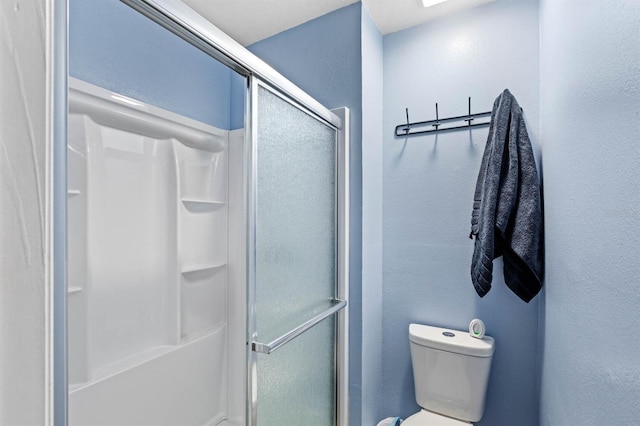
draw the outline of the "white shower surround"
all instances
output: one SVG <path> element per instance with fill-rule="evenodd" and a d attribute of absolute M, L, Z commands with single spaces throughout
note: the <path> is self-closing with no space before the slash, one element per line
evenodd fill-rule
<path fill-rule="evenodd" d="M 245 308 L 244 272 L 243 229 L 244 202 L 241 196 L 229 198 L 229 184 L 234 185 L 233 194 L 242 194 L 243 130 L 225 131 L 80 81 L 71 78 L 69 102 L 69 280 L 68 284 L 69 424 L 217 425 L 231 418 L 237 425 L 244 422 L 244 362 Z M 230 182 L 229 175 L 230 141 L 238 163 Z M 234 240 L 230 257 L 230 232 Z"/>

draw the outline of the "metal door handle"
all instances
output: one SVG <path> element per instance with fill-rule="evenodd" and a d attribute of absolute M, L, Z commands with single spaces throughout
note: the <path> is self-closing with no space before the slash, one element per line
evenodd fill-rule
<path fill-rule="evenodd" d="M 325 319 L 335 314 L 347 306 L 347 301 L 338 299 L 334 299 L 335 303 L 332 307 L 309 320 L 267 344 L 258 342 L 252 342 L 252 351 L 260 353 L 269 354 L 305 332 Z"/>

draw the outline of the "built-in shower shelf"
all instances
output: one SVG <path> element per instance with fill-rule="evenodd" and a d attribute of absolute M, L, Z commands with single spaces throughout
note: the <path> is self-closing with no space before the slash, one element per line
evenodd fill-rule
<path fill-rule="evenodd" d="M 206 271 L 218 269 L 224 267 L 226 264 L 226 262 L 215 262 L 210 264 L 194 265 L 187 266 L 181 269 L 182 274 L 189 274 L 193 273 Z"/>
<path fill-rule="evenodd" d="M 182 198 L 181 200 L 182 202 L 188 210 L 200 211 L 204 210 L 209 211 L 222 207 L 227 203 L 223 201 L 213 200 L 198 199 L 192 198 Z"/>
<path fill-rule="evenodd" d="M 67 196 L 70 197 L 76 196 L 81 194 L 81 191 L 76 189 L 68 189 L 67 192 Z"/>
<path fill-rule="evenodd" d="M 82 291 L 82 287 L 74 286 L 70 287 L 68 287 L 67 292 L 69 294 L 76 293 Z"/>

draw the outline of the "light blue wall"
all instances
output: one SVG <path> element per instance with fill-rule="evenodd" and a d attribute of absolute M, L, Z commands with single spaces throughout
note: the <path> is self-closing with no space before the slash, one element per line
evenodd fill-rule
<path fill-rule="evenodd" d="M 544 319 L 544 352 L 541 389 L 541 425 L 637 425 L 640 421 L 640 341 L 638 334 L 640 315 L 640 129 L 640 1 L 619 2 L 542 0 L 541 5 L 541 83 L 543 167 L 545 180 L 546 260 L 546 315 Z"/>
<path fill-rule="evenodd" d="M 419 409 L 415 401 L 407 327 L 414 322 L 465 330 L 472 318 L 481 318 L 486 324 L 488 333 L 497 340 L 484 417 L 480 426 L 538 425 L 538 326 L 539 296 L 527 305 L 508 290 L 503 281 L 501 260 L 495 261 L 493 287 L 488 295 L 480 300 L 472 286 L 469 273 L 473 242 L 468 238 L 474 189 L 488 130 L 462 131 L 401 139 L 393 138 L 394 126 L 405 122 L 405 107 L 409 108 L 410 120 L 417 121 L 435 118 L 435 102 L 439 102 L 440 117 L 467 114 L 467 97 L 471 95 L 473 112 L 490 110 L 494 100 L 504 88 L 510 88 L 524 109 L 526 123 L 534 145 L 539 144 L 539 41 L 538 0 L 517 0 L 491 3 L 384 37 L 384 176 L 383 231 L 384 245 L 382 318 L 383 322 L 382 363 L 382 387 L 379 397 L 379 417 L 390 415 L 409 416 Z"/>
<path fill-rule="evenodd" d="M 232 71 L 215 60 L 119 1 L 111 0 L 69 0 L 69 69 L 72 76 L 128 96 L 215 126 L 224 129 L 230 129 L 230 80 Z"/>
<path fill-rule="evenodd" d="M 362 35 L 362 215 L 362 394 L 362 425 L 376 425 L 379 420 L 377 410 L 379 392 L 382 387 L 382 352 L 376 348 L 382 348 L 382 214 L 383 180 L 382 167 L 383 133 L 383 38 L 377 29 L 366 7 L 363 4 L 361 21 Z"/>
<path fill-rule="evenodd" d="M 232 71 L 231 73 L 230 100 L 231 104 L 230 107 L 230 129 L 238 129 L 244 127 L 245 111 L 245 105 L 247 90 L 247 78 L 240 75 Z"/>
<path fill-rule="evenodd" d="M 362 224 L 361 220 L 362 206 L 362 65 L 360 53 L 361 49 L 361 11 L 360 2 L 328 14 L 249 46 L 249 50 L 268 63 L 294 83 L 328 108 L 348 106 L 351 113 L 351 182 L 350 289 L 350 401 L 352 424 L 360 425 L 361 395 L 361 363 L 362 287 L 361 273 L 362 267 Z"/>

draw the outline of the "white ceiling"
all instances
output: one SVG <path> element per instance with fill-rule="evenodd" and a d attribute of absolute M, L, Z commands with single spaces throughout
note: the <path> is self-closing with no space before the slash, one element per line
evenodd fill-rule
<path fill-rule="evenodd" d="M 396 32 L 402 30 L 469 8 L 494 1 L 496 0 L 449 0 L 431 7 L 426 8 L 422 6 L 421 0 L 362 0 L 369 11 L 380 32 L 384 35 Z"/>
<path fill-rule="evenodd" d="M 358 2 L 360 0 L 182 0 L 188 5 L 241 44 L 246 46 L 350 4 Z M 427 8 L 422 7 L 421 0 L 362 0 L 382 34 L 387 34 L 402 30 L 463 9 L 490 2 L 495 0 L 452 0 Z"/>
<path fill-rule="evenodd" d="M 335 10 L 356 2 L 359 0 L 181 0 L 186 4 L 244 46 L 246 46 Z"/>

